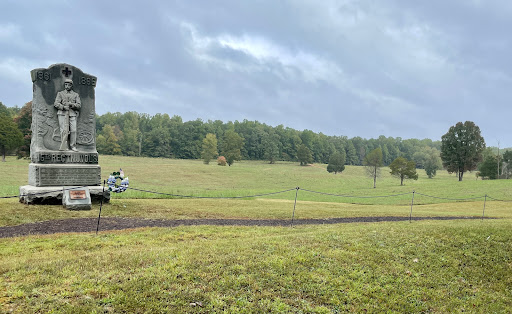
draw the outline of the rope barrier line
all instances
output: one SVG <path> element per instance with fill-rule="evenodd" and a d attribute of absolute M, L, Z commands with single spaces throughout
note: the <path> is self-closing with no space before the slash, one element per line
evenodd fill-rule
<path fill-rule="evenodd" d="M 460 201 L 471 200 L 477 199 L 484 198 L 484 196 L 480 196 L 469 198 L 446 198 L 433 196 L 416 192 L 417 195 L 421 195 L 423 196 L 437 199 L 450 200 Z"/>
<path fill-rule="evenodd" d="M 487 195 L 487 198 L 491 199 L 495 201 L 506 202 L 512 202 L 512 200 L 505 200 L 497 199 Z"/>
<path fill-rule="evenodd" d="M 321 192 L 309 190 L 301 188 L 301 190 L 312 193 L 324 195 L 340 197 L 353 198 L 381 198 L 394 197 L 398 196 L 407 195 L 411 194 L 411 192 L 396 194 L 392 195 L 380 196 L 360 196 L 348 195 L 334 194 Z"/>
<path fill-rule="evenodd" d="M 0 199 L 15 198 L 19 198 L 21 196 L 26 196 L 24 195 L 15 195 L 13 196 L 6 196 L 0 197 Z"/>
<path fill-rule="evenodd" d="M 199 196 L 183 195 L 175 194 L 160 192 L 145 190 L 135 188 L 131 187 L 128 187 L 128 189 L 155 194 L 162 195 L 177 197 L 187 198 L 194 199 L 234 199 L 249 198 L 265 196 L 279 194 L 295 190 L 296 188 L 275 192 L 260 194 L 243 196 L 221 197 L 213 197 Z"/>
<path fill-rule="evenodd" d="M 128 187 L 130 189 L 137 191 L 161 195 L 183 198 L 196 199 L 236 199 L 260 197 L 285 193 L 288 192 L 299 189 L 303 191 L 321 195 L 349 198 L 371 199 L 374 198 L 386 198 L 407 195 L 411 194 L 412 192 L 401 193 L 397 194 L 373 196 L 363 196 L 342 194 L 338 194 L 315 191 L 297 187 L 281 191 L 251 195 L 239 196 L 221 196 L 217 197 L 213 196 L 200 196 L 186 195 L 167 193 Z M 79 187 L 72 187 L 55 190 L 35 193 L 14 195 L 10 196 L 1 196 L 0 199 L 15 198 L 48 194 L 68 190 L 79 189 L 88 186 L 81 186 Z M 414 194 L 436 199 L 458 201 L 464 201 L 484 198 L 484 196 L 479 196 L 468 198 L 455 198 L 439 197 L 416 192 Z M 505 200 L 494 198 L 488 195 L 486 197 L 494 201 L 507 202 L 512 202 L 512 200 Z"/>

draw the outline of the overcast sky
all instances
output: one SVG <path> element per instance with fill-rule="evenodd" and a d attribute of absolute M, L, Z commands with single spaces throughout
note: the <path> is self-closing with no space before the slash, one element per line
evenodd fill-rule
<path fill-rule="evenodd" d="M 448 0 L 411 1 L 403 0 L 317 1 L 313 0 L 139 1 L 38 1 L 2 0 L 0 4 L 0 101 L 9 106 L 21 106 L 32 99 L 30 71 L 35 68 L 44 68 L 56 63 L 69 63 L 98 78 L 96 90 L 96 113 L 136 111 L 152 114 L 162 113 L 181 116 L 185 121 L 198 119 L 230 121 L 248 119 L 276 126 L 280 124 L 300 130 L 308 129 L 326 134 L 376 138 L 380 136 L 439 140 L 456 122 L 470 120 L 479 126 L 488 146 L 512 147 L 510 121 L 512 114 L 512 1 Z"/>

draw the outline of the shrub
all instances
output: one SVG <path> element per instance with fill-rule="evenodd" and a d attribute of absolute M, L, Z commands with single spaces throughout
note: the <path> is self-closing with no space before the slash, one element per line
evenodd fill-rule
<path fill-rule="evenodd" d="M 217 164 L 221 166 L 226 166 L 227 164 L 226 158 L 223 156 L 219 156 L 217 159 Z"/>

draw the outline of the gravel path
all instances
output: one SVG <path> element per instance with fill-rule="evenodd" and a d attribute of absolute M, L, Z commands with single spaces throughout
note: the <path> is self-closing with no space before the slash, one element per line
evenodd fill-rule
<path fill-rule="evenodd" d="M 199 219 L 169 220 L 132 218 L 107 217 L 101 219 L 99 229 L 100 231 L 129 229 L 147 227 L 165 227 L 188 226 L 204 225 L 225 226 L 291 226 L 291 220 L 277 219 Z M 0 238 L 4 238 L 22 236 L 74 232 L 95 232 L 97 225 L 97 218 L 79 218 L 75 219 L 53 220 L 13 226 L 0 227 Z M 360 217 L 340 218 L 318 219 L 301 219 L 293 221 L 293 225 L 328 224 L 364 222 L 408 221 L 410 217 L 397 217 L 389 216 L 387 217 Z M 481 219 L 481 217 L 413 217 L 412 220 L 444 220 L 467 219 Z"/>

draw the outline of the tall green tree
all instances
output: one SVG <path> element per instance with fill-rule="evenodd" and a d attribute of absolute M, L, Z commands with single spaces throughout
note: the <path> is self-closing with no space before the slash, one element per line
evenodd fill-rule
<path fill-rule="evenodd" d="M 485 142 L 480 133 L 480 128 L 471 121 L 467 121 L 463 123 L 459 122 L 454 126 L 452 126 L 446 134 L 442 136 L 441 153 L 441 157 L 444 167 L 451 173 L 456 172 L 458 175 L 458 180 L 462 181 L 464 172 L 475 170 L 482 159 L 482 153 L 485 148 Z"/>
<path fill-rule="evenodd" d="M 14 121 L 6 107 L 0 102 L 0 152 L 2 156 L 2 162 L 6 161 L 5 159 L 7 152 L 20 146 L 23 144 L 23 133 L 19 130 L 17 125 Z"/>
<path fill-rule="evenodd" d="M 204 163 L 207 164 L 213 159 L 217 157 L 218 153 L 217 144 L 217 138 L 215 134 L 209 133 L 208 133 L 203 140 L 202 146 L 201 159 L 202 157 Z"/>
<path fill-rule="evenodd" d="M 352 141 L 347 139 L 346 142 L 345 148 L 346 150 L 346 160 L 347 164 L 352 165 L 357 165 L 359 162 L 359 158 L 358 158 L 356 150 L 352 142 Z"/>
<path fill-rule="evenodd" d="M 334 174 L 341 173 L 345 168 L 345 166 L 346 156 L 344 151 L 340 151 L 342 152 L 337 152 L 332 155 L 329 159 L 329 162 L 327 167 L 327 171 L 330 173 L 334 172 Z"/>
<path fill-rule="evenodd" d="M 364 157 L 363 164 L 368 175 L 372 178 L 373 178 L 373 187 L 376 188 L 376 180 L 377 178 L 380 174 L 380 169 L 383 165 L 383 156 L 381 148 L 380 147 L 373 150 Z"/>
<path fill-rule="evenodd" d="M 512 174 L 512 150 L 507 150 L 502 156 L 503 165 L 502 169 L 502 173 L 505 175 L 508 180 Z"/>
<path fill-rule="evenodd" d="M 413 154 L 413 159 L 416 164 L 416 168 L 423 168 L 428 176 L 429 178 L 433 178 L 436 174 L 438 170 L 442 168 L 442 163 L 440 157 L 440 152 L 435 148 L 426 146 L 421 149 Z"/>
<path fill-rule="evenodd" d="M 498 175 L 498 159 L 496 155 L 492 154 L 487 154 L 484 158 L 483 162 L 479 164 L 478 169 L 479 170 L 478 175 L 479 176 L 483 178 L 488 178 L 492 180 L 497 179 Z M 500 168 L 502 167 L 501 163 L 501 159 L 500 162 Z"/>
<path fill-rule="evenodd" d="M 96 141 L 97 150 L 101 154 L 114 155 L 118 155 L 122 153 L 121 148 L 118 142 L 118 138 L 115 134 L 114 129 L 109 123 L 103 126 L 101 133 L 97 136 Z"/>
<path fill-rule="evenodd" d="M 222 155 L 225 157 L 228 164 L 230 167 L 234 162 L 236 160 L 241 160 L 242 157 L 241 150 L 244 144 L 244 138 L 237 133 L 233 130 L 228 130 L 225 134 L 223 144 Z"/>
<path fill-rule="evenodd" d="M 311 150 L 304 144 L 301 144 L 298 149 L 297 151 L 297 155 L 298 161 L 299 161 L 301 166 L 305 166 L 308 164 L 313 162 L 313 158 Z"/>
<path fill-rule="evenodd" d="M 32 101 L 25 104 L 20 110 L 18 114 L 14 120 L 23 135 L 23 141 L 22 145 L 17 148 L 17 154 L 18 158 L 25 158 L 30 156 L 30 149 L 32 133 L 31 127 L 32 119 Z"/>
<path fill-rule="evenodd" d="M 442 169 L 442 162 L 440 157 L 440 153 L 438 149 L 431 147 L 425 147 L 426 154 L 426 158 L 424 161 L 424 169 L 428 177 L 431 179 L 437 174 L 437 170 Z"/>
<path fill-rule="evenodd" d="M 172 158 L 172 151 L 171 140 L 172 140 L 167 128 L 163 127 L 153 129 L 147 133 L 143 140 L 143 145 L 142 150 L 144 155 L 151 157 L 159 157 Z"/>
<path fill-rule="evenodd" d="M 122 154 L 126 156 L 135 156 L 139 155 L 139 144 L 141 144 L 141 132 L 139 126 L 139 114 L 135 112 L 125 112 L 120 118 L 120 125 L 123 136 L 120 138 L 118 138 L 118 144 L 121 146 Z"/>
<path fill-rule="evenodd" d="M 270 164 L 274 164 L 275 162 L 279 157 L 279 136 L 273 131 L 272 131 L 263 138 L 262 142 L 265 160 L 268 160 Z"/>
<path fill-rule="evenodd" d="M 391 175 L 395 176 L 399 178 L 402 186 L 404 179 L 411 179 L 416 180 L 418 179 L 418 175 L 416 171 L 416 166 L 414 161 L 410 161 L 403 157 L 398 157 L 389 165 Z"/>

